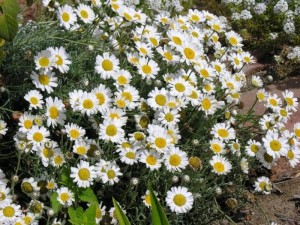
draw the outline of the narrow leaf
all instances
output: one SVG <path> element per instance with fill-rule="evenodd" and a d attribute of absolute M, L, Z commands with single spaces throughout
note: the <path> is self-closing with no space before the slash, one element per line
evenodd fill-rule
<path fill-rule="evenodd" d="M 165 213 L 155 194 L 154 193 L 152 188 L 150 186 L 149 191 L 150 189 L 151 206 L 151 210 L 152 224 L 155 225 L 169 225 L 169 223 Z"/>
<path fill-rule="evenodd" d="M 113 197 L 113 202 L 115 209 L 116 216 L 120 225 L 131 225 L 131 224 L 128 219 L 126 215 L 125 215 L 123 211 L 116 200 Z"/>

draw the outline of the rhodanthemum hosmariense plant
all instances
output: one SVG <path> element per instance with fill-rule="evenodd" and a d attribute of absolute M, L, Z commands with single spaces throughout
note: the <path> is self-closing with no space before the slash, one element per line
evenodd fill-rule
<path fill-rule="evenodd" d="M 262 116 L 255 116 L 251 111 L 243 116 L 237 112 L 242 91 L 251 86 L 262 87 L 261 79 L 254 77 L 251 84 L 247 84 L 242 68 L 254 61 L 249 53 L 242 50 L 242 39 L 240 35 L 228 29 L 226 19 L 205 11 L 193 10 L 181 14 L 165 11 L 156 11 L 137 1 L 133 5 L 118 1 L 90 1 L 84 2 L 55 4 L 48 14 L 50 21 L 31 22 L 21 27 L 15 40 L 3 46 L 6 55 L 0 71 L 7 79 L 1 98 L 9 101 L 9 108 L 0 108 L 9 116 L 3 116 L 1 127 L 5 157 L 15 159 L 10 166 L 5 165 L 1 171 L 1 191 L 6 197 L 1 203 L 1 222 L 27 220 L 51 223 L 100 223 L 117 224 L 117 219 L 112 197 L 124 208 L 123 213 L 135 224 L 148 224 L 152 197 L 146 183 L 154 187 L 155 194 L 164 207 L 170 224 L 191 224 L 208 223 L 239 207 L 246 198 L 244 185 L 248 178 L 248 171 L 260 162 L 267 168 L 271 167 L 280 156 L 287 157 L 293 165 L 298 163 L 298 149 L 299 127 L 296 123 L 294 132 L 284 132 L 283 128 L 287 118 L 297 107 L 297 101 L 290 92 L 285 92 L 283 100 L 260 89 L 256 101 L 264 101 L 268 111 Z M 261 177 L 253 184 L 257 190 L 268 194 L 272 186 L 267 178 Z M 15 121 L 9 121 L 10 111 L 21 111 Z M 13 193 L 18 193 L 17 199 L 12 198 Z M 20 210 L 21 206 L 27 209 L 25 213 Z"/>

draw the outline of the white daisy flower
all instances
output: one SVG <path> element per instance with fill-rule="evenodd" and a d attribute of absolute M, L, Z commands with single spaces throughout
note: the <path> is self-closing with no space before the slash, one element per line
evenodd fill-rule
<path fill-rule="evenodd" d="M 96 216 L 95 214 L 96 223 L 99 224 L 100 222 L 104 217 L 106 213 L 105 208 L 106 210 L 106 206 L 102 206 L 103 203 L 101 201 L 100 203 L 96 209 Z"/>
<path fill-rule="evenodd" d="M 154 109 L 155 111 L 158 108 L 162 108 L 167 105 L 166 104 L 168 99 L 168 91 L 164 88 L 160 89 L 160 90 L 156 87 L 149 93 L 147 101 L 148 105 Z"/>
<path fill-rule="evenodd" d="M 66 112 L 65 106 L 62 101 L 56 97 L 53 99 L 50 97 L 49 97 L 45 100 L 46 102 L 46 107 L 47 125 L 48 127 L 52 126 L 54 127 L 58 125 L 56 124 L 64 125 L 66 118 L 65 110 Z"/>
<path fill-rule="evenodd" d="M 150 169 L 151 171 L 156 170 L 158 170 L 161 166 L 162 160 L 160 154 L 157 153 L 157 151 L 153 150 L 148 151 L 146 150 L 144 151 L 142 151 L 140 157 L 139 161 L 146 164 L 146 167 Z"/>
<path fill-rule="evenodd" d="M 268 131 L 266 135 L 262 138 L 263 144 L 268 154 L 275 158 L 279 158 L 281 156 L 285 156 L 287 153 L 289 147 L 288 144 L 288 140 L 284 137 L 279 137 L 279 133 L 275 132 Z"/>
<path fill-rule="evenodd" d="M 149 56 L 147 57 L 151 58 L 153 57 L 153 53 L 151 49 L 151 46 L 148 44 L 140 42 L 136 42 L 135 45 L 136 49 L 139 51 L 140 55 L 144 57 Z"/>
<path fill-rule="evenodd" d="M 265 101 L 267 99 L 268 95 L 268 93 L 264 90 L 266 89 L 259 89 L 256 94 L 256 96 L 259 102 Z"/>
<path fill-rule="evenodd" d="M 229 173 L 232 168 L 232 167 L 231 163 L 227 160 L 228 159 L 219 155 L 214 155 L 210 161 L 209 162 L 210 164 L 213 168 L 213 172 L 218 173 L 216 174 L 221 175 Z"/>
<path fill-rule="evenodd" d="M 185 187 L 180 186 L 178 187 L 173 187 L 167 192 L 166 203 L 170 208 L 172 212 L 173 212 L 177 213 L 175 214 L 186 213 L 193 208 L 194 199 L 192 193 L 188 191 L 189 190 Z"/>
<path fill-rule="evenodd" d="M 51 158 L 51 162 L 50 162 L 52 166 L 59 168 L 60 167 L 65 163 L 65 159 L 63 154 L 60 152 L 56 152 L 58 153 L 54 153 L 53 157 Z"/>
<path fill-rule="evenodd" d="M 34 121 L 34 119 L 35 117 L 28 112 L 24 112 L 24 113 L 19 119 L 19 124 L 18 122 L 19 127 L 19 131 L 26 133 L 26 132 L 30 130 L 33 125 Z"/>
<path fill-rule="evenodd" d="M 70 139 L 71 140 L 73 141 L 78 139 L 83 138 L 86 132 L 83 128 L 75 124 L 71 123 L 66 125 L 65 124 L 65 128 L 64 131 Z"/>
<path fill-rule="evenodd" d="M 256 182 L 255 180 L 254 188 L 255 186 L 255 191 L 260 192 L 262 192 L 264 194 L 270 194 L 272 189 L 272 184 L 270 180 L 269 179 L 269 178 L 262 176 L 263 177 L 258 177 Z"/>
<path fill-rule="evenodd" d="M 34 57 L 34 59 L 36 66 L 36 70 L 38 70 L 42 69 L 46 72 L 48 72 L 53 66 L 53 64 L 55 60 L 55 58 L 51 51 L 47 50 L 44 50 L 40 52 Z"/>
<path fill-rule="evenodd" d="M 215 124 L 211 132 L 211 134 L 215 137 L 213 138 L 218 138 L 225 141 L 226 143 L 229 140 L 235 139 L 235 130 L 228 125 L 229 124 L 223 123 L 218 123 L 216 124 Z"/>
<path fill-rule="evenodd" d="M 255 76 L 253 75 L 251 79 L 251 82 L 254 87 L 261 88 L 263 86 L 263 82 L 261 78 L 259 76 Z"/>
<path fill-rule="evenodd" d="M 92 23 L 95 19 L 95 14 L 91 7 L 87 5 L 81 4 L 79 4 L 79 5 L 75 11 L 80 19 L 85 23 Z"/>
<path fill-rule="evenodd" d="M 33 177 L 29 178 L 25 178 L 22 180 L 21 187 L 23 193 L 24 193 L 30 197 L 32 197 L 34 193 L 36 193 L 40 191 L 40 189 L 37 184 L 37 183 L 34 179 Z"/>
<path fill-rule="evenodd" d="M 69 55 L 64 47 L 54 48 L 50 47 L 52 48 L 48 48 L 48 50 L 50 50 L 55 57 L 54 66 L 54 68 L 56 68 L 62 73 L 67 73 L 69 70 L 69 66 L 71 63 L 70 59 L 69 61 L 70 56 Z"/>
<path fill-rule="evenodd" d="M 300 161 L 300 150 L 298 146 L 295 146 L 291 148 L 287 151 L 286 158 L 288 159 L 291 166 L 292 167 L 294 168 Z"/>
<path fill-rule="evenodd" d="M 0 221 L 4 224 L 11 224 L 16 220 L 19 218 L 21 218 L 22 214 L 21 206 L 19 205 L 14 204 L 10 203 L 6 203 L 1 206 L 0 215 Z"/>
<path fill-rule="evenodd" d="M 0 183 L 0 207 L 5 204 L 10 204 L 12 201 L 12 195 L 10 193 L 10 189 L 4 185 L 1 185 Z"/>
<path fill-rule="evenodd" d="M 113 77 L 116 82 L 115 84 L 117 88 L 124 86 L 129 85 L 130 82 L 132 78 L 132 76 L 129 71 L 125 70 L 121 69 L 123 70 L 120 70 L 113 75 Z"/>
<path fill-rule="evenodd" d="M 120 157 L 120 161 L 126 164 L 131 165 L 132 165 L 138 162 L 139 156 L 139 154 L 136 149 L 131 148 L 128 148 L 124 149 L 120 151 L 119 152 Z"/>
<path fill-rule="evenodd" d="M 179 172 L 184 169 L 185 169 L 188 164 L 188 159 L 187 154 L 183 151 L 182 151 L 177 147 L 172 147 L 164 156 L 165 164 L 167 168 L 168 171 L 172 172 L 179 171 Z"/>
<path fill-rule="evenodd" d="M 96 58 L 96 64 L 95 69 L 98 74 L 100 74 L 101 78 L 103 79 L 107 79 L 114 76 L 115 72 L 117 72 L 119 69 L 119 59 L 118 59 L 113 55 L 111 55 L 107 52 L 102 54 L 104 55 L 102 56 L 98 55 Z"/>
<path fill-rule="evenodd" d="M 158 65 L 155 61 L 150 59 L 150 60 L 144 57 L 143 57 L 139 59 L 139 63 L 137 65 L 138 71 L 140 75 L 141 75 L 143 79 L 148 79 L 146 80 L 153 79 L 154 79 L 156 75 L 157 75 L 160 70 L 159 66 Z"/>
<path fill-rule="evenodd" d="M 172 50 L 172 48 L 167 45 L 164 45 L 163 48 L 160 46 L 156 49 L 159 54 L 161 55 L 163 60 L 169 63 L 174 63 L 179 61 L 180 59 L 181 58 L 177 55 L 176 54 L 174 50 Z"/>
<path fill-rule="evenodd" d="M 87 153 L 90 148 L 90 145 L 87 140 L 83 139 L 77 139 L 74 144 L 72 150 L 73 148 L 73 152 L 84 158 L 87 158 Z"/>
<path fill-rule="evenodd" d="M 77 19 L 76 15 L 72 7 L 68 5 L 64 5 L 64 6 L 58 8 L 57 13 L 58 18 L 60 22 L 60 25 L 65 27 L 65 28 L 69 30 L 75 23 L 76 25 Z"/>
<path fill-rule="evenodd" d="M 24 97 L 24 99 L 28 101 L 30 103 L 29 107 L 30 111 L 33 107 L 35 109 L 39 108 L 41 109 L 44 102 L 43 100 L 43 96 L 41 95 L 39 91 L 35 90 L 30 90 Z"/>
<path fill-rule="evenodd" d="M 243 40 L 241 36 L 235 32 L 234 31 L 230 31 L 226 33 L 225 33 L 227 40 L 233 48 L 234 47 L 241 47 L 243 46 L 242 42 Z"/>
<path fill-rule="evenodd" d="M 278 94 L 272 94 L 274 95 L 269 94 L 268 98 L 267 96 L 266 104 L 265 106 L 272 109 L 275 109 L 281 106 L 282 103 L 281 99 L 276 95 Z"/>
<path fill-rule="evenodd" d="M 175 125 L 180 121 L 180 115 L 178 111 L 179 110 L 174 109 L 170 109 L 170 108 L 165 107 L 161 110 L 157 110 L 156 113 L 155 118 L 162 124 L 166 126 L 170 126 Z"/>
<path fill-rule="evenodd" d="M 145 195 L 143 197 L 142 195 L 143 203 L 147 206 L 145 207 L 149 207 L 147 208 L 151 207 L 151 199 L 150 192 L 151 191 L 147 190 Z M 158 194 L 158 193 L 154 191 L 153 191 L 156 197 Z"/>
<path fill-rule="evenodd" d="M 96 114 L 98 111 L 98 102 L 99 102 L 97 98 L 94 93 L 83 92 L 79 99 L 78 100 L 78 106 L 74 109 L 79 111 L 83 114 L 85 114 L 88 116 Z"/>
<path fill-rule="evenodd" d="M 212 139 L 210 142 L 210 149 L 216 154 L 224 154 L 226 152 L 225 148 L 225 144 L 222 140 L 218 139 Z"/>
<path fill-rule="evenodd" d="M 260 142 L 250 139 L 251 140 L 248 140 L 245 150 L 247 155 L 253 157 L 261 150 L 262 146 Z"/>
<path fill-rule="evenodd" d="M 297 109 L 299 102 L 298 104 L 298 99 L 294 97 L 294 93 L 292 91 L 286 90 L 282 93 L 283 95 L 283 97 L 286 104 L 287 109 L 290 110 L 291 110 L 295 112 L 297 111 Z"/>
<path fill-rule="evenodd" d="M 77 165 L 77 167 L 71 167 L 71 172 L 70 176 L 72 179 L 73 177 L 75 184 L 76 182 L 78 187 L 82 187 L 84 188 L 89 187 L 93 184 L 93 180 L 97 177 L 94 166 L 90 166 L 88 162 L 81 160 L 80 161 Z"/>
<path fill-rule="evenodd" d="M 66 187 L 62 187 L 56 190 L 57 194 L 58 194 L 57 199 L 60 203 L 61 204 L 65 207 L 67 207 L 71 206 L 73 201 L 75 201 L 74 197 L 74 193 Z"/>
<path fill-rule="evenodd" d="M 149 135 L 148 134 L 147 140 L 151 145 L 151 147 L 155 149 L 159 152 L 162 153 L 166 153 L 171 146 L 172 146 L 170 137 L 169 136 L 167 130 L 162 127 L 158 125 L 149 125 L 147 130 Z"/>
<path fill-rule="evenodd" d="M 128 117 L 126 115 L 126 111 L 125 111 L 122 109 L 114 107 L 109 107 L 111 108 L 107 108 L 103 113 L 103 115 L 102 115 L 104 120 L 114 120 L 119 121 L 121 126 L 124 126 L 126 124 Z"/>
<path fill-rule="evenodd" d="M 111 141 L 116 143 L 120 143 L 124 137 L 125 133 L 123 129 L 121 128 L 122 126 L 121 122 L 118 120 L 112 119 L 114 120 L 105 120 L 99 127 L 99 138 L 106 141 Z"/>
<path fill-rule="evenodd" d="M 119 181 L 119 176 L 120 176 L 124 175 L 120 172 L 120 169 L 116 163 L 110 163 L 109 165 L 105 166 L 104 167 L 104 171 L 106 171 L 101 174 L 101 179 L 103 183 L 108 183 L 109 185 L 113 185 L 114 183 L 118 183 Z"/>
<path fill-rule="evenodd" d="M 0 119 L 0 133 L 1 135 L 5 135 L 7 132 L 8 131 L 7 124 L 5 121 Z"/>
<path fill-rule="evenodd" d="M 44 127 L 42 126 L 40 127 L 36 125 L 35 125 L 28 131 L 27 136 L 28 141 L 29 139 L 29 143 L 31 143 L 35 146 L 40 146 L 44 143 L 48 141 L 49 141 L 50 132 Z"/>
<path fill-rule="evenodd" d="M 57 82 L 57 78 L 54 73 L 50 71 L 46 72 L 39 71 L 41 72 L 38 73 L 32 71 L 31 77 L 32 81 L 35 86 L 43 91 L 45 91 L 48 93 L 49 93 L 53 92 L 53 88 L 58 86 Z"/>

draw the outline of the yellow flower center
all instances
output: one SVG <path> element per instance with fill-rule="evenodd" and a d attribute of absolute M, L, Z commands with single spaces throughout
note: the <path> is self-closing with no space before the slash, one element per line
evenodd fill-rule
<path fill-rule="evenodd" d="M 212 29 L 216 31 L 220 31 L 221 29 L 220 25 L 216 24 L 213 24 L 212 27 Z"/>
<path fill-rule="evenodd" d="M 124 85 L 127 84 L 127 78 L 125 76 L 121 75 L 117 78 L 117 80 L 120 85 Z"/>
<path fill-rule="evenodd" d="M 96 217 L 97 219 L 101 219 L 102 217 L 102 210 L 99 208 L 97 208 L 96 211 Z"/>
<path fill-rule="evenodd" d="M 165 148 L 167 144 L 166 140 L 164 139 L 166 138 L 156 138 L 154 144 L 155 142 L 155 146 L 159 148 Z"/>
<path fill-rule="evenodd" d="M 195 59 L 195 55 L 196 55 L 194 50 L 190 48 L 185 48 L 184 51 L 185 57 L 190 60 L 191 60 Z"/>
<path fill-rule="evenodd" d="M 141 47 L 139 50 L 143 55 L 147 55 L 148 53 L 146 49 Z"/>
<path fill-rule="evenodd" d="M 39 63 L 41 67 L 45 67 L 49 66 L 50 62 L 48 58 L 46 57 L 42 57 L 39 59 Z"/>
<path fill-rule="evenodd" d="M 61 17 L 64 22 L 68 22 L 70 19 L 70 17 L 68 13 L 66 12 L 64 12 Z"/>
<path fill-rule="evenodd" d="M 106 129 L 106 134 L 109 136 L 115 136 L 117 133 L 117 127 L 116 126 L 111 124 L 112 125 L 108 125 Z"/>
<path fill-rule="evenodd" d="M 238 58 L 234 58 L 234 62 L 237 66 L 238 65 L 240 64 L 240 60 Z"/>
<path fill-rule="evenodd" d="M 266 182 L 260 182 L 259 186 L 261 190 L 265 190 L 266 186 Z"/>
<path fill-rule="evenodd" d="M 124 13 L 124 17 L 129 21 L 133 20 L 132 19 L 132 16 L 127 13 Z"/>
<path fill-rule="evenodd" d="M 87 151 L 87 149 L 85 147 L 81 146 L 76 148 L 76 153 L 80 155 L 85 155 Z"/>
<path fill-rule="evenodd" d="M 3 215 L 6 217 L 13 217 L 15 214 L 15 209 L 14 208 L 10 206 L 6 206 L 3 210 Z"/>
<path fill-rule="evenodd" d="M 223 163 L 219 162 L 217 162 L 214 164 L 214 168 L 217 172 L 221 173 L 225 171 L 225 167 Z"/>
<path fill-rule="evenodd" d="M 63 59 L 60 55 L 56 55 L 56 59 L 57 59 L 55 63 L 59 66 L 62 66 L 63 64 Z"/>
<path fill-rule="evenodd" d="M 259 151 L 259 147 L 257 145 L 253 144 L 251 144 L 250 148 L 252 152 L 257 153 Z"/>
<path fill-rule="evenodd" d="M 159 94 L 155 96 L 155 102 L 160 106 L 164 106 L 166 103 L 166 97 L 164 96 L 165 95 Z"/>
<path fill-rule="evenodd" d="M 76 139 L 80 136 L 80 132 L 77 130 L 74 129 L 70 130 L 70 137 L 74 139 Z"/>
<path fill-rule="evenodd" d="M 44 74 L 40 74 L 38 78 L 40 83 L 43 85 L 48 85 L 50 82 L 50 80 L 48 76 Z"/>
<path fill-rule="evenodd" d="M 46 158 L 51 158 L 52 157 L 54 153 L 53 149 L 44 148 L 43 151 L 43 156 Z"/>
<path fill-rule="evenodd" d="M 154 156 L 150 155 L 148 156 L 147 156 L 146 160 L 147 164 L 151 165 L 153 165 L 151 166 L 156 165 L 157 160 Z"/>
<path fill-rule="evenodd" d="M 265 152 L 264 155 L 264 160 L 268 163 L 272 163 L 273 161 L 273 157 Z"/>
<path fill-rule="evenodd" d="M 131 159 L 135 159 L 136 157 L 136 153 L 132 152 L 128 152 L 124 155 L 128 158 Z"/>
<path fill-rule="evenodd" d="M 53 106 L 51 108 L 50 106 L 49 112 L 51 120 L 52 119 L 56 119 L 59 115 L 59 109 L 58 111 L 57 107 Z"/>
<path fill-rule="evenodd" d="M 6 199 L 6 196 L 4 192 L 0 192 L 0 201 L 4 201 L 2 200 Z"/>
<path fill-rule="evenodd" d="M 39 101 L 38 102 L 38 98 L 34 97 L 31 97 L 30 99 L 30 103 L 34 105 L 37 105 Z"/>
<path fill-rule="evenodd" d="M 258 92 L 257 97 L 259 100 L 264 100 L 265 96 L 264 93 L 259 93 Z"/>
<path fill-rule="evenodd" d="M 198 97 L 198 95 L 196 91 L 192 91 L 191 95 L 188 96 L 193 99 L 197 99 Z"/>
<path fill-rule="evenodd" d="M 124 92 L 122 93 L 122 97 L 123 97 L 127 100 L 131 102 L 132 102 L 132 98 L 133 98 L 132 94 L 129 92 Z"/>
<path fill-rule="evenodd" d="M 105 71 L 112 71 L 113 69 L 113 64 L 110 60 L 107 59 L 103 60 L 102 65 L 102 66 Z"/>
<path fill-rule="evenodd" d="M 108 170 L 107 173 L 108 178 L 110 179 L 114 179 L 116 176 L 116 174 L 114 170 Z"/>
<path fill-rule="evenodd" d="M 135 132 L 134 135 L 135 140 L 140 141 L 144 140 L 144 134 L 140 132 Z"/>
<path fill-rule="evenodd" d="M 287 154 L 287 158 L 290 160 L 293 160 L 294 158 L 294 154 L 292 150 L 289 150 Z"/>
<path fill-rule="evenodd" d="M 219 129 L 217 132 L 219 136 L 223 138 L 227 138 L 229 136 L 229 132 L 225 129 Z"/>
<path fill-rule="evenodd" d="M 33 140 L 37 142 L 39 142 L 43 141 L 44 137 L 42 133 L 40 132 L 35 132 L 33 135 Z"/>
<path fill-rule="evenodd" d="M 166 115 L 165 113 L 165 118 L 167 122 L 172 122 L 174 119 L 174 115 L 173 117 L 172 113 L 167 113 Z"/>
<path fill-rule="evenodd" d="M 187 200 L 185 196 L 181 194 L 176 194 L 173 199 L 174 203 L 178 206 L 182 206 L 185 205 Z"/>
<path fill-rule="evenodd" d="M 145 201 L 146 203 L 151 206 L 151 197 L 149 193 L 147 196 L 146 194 Z"/>
<path fill-rule="evenodd" d="M 172 61 L 173 59 L 173 55 L 169 52 L 164 52 L 164 54 L 163 54 L 165 58 L 169 61 Z"/>
<path fill-rule="evenodd" d="M 31 184 L 28 182 L 24 182 L 21 184 L 21 188 L 23 191 L 24 192 L 28 194 L 33 192 L 33 188 Z"/>
<path fill-rule="evenodd" d="M 272 140 L 270 143 L 270 147 L 273 151 L 277 151 L 276 152 L 281 150 L 281 143 L 280 142 L 276 140 Z"/>
<path fill-rule="evenodd" d="M 211 150 L 212 148 L 213 152 L 218 153 L 220 153 L 222 149 L 222 147 L 218 144 L 215 143 L 211 145 Z"/>
<path fill-rule="evenodd" d="M 278 106 L 278 102 L 274 99 L 270 99 L 269 102 L 272 106 Z"/>
<path fill-rule="evenodd" d="M 175 167 L 180 165 L 181 161 L 181 157 L 179 155 L 175 154 L 174 154 L 170 156 L 169 161 L 170 165 Z"/>
<path fill-rule="evenodd" d="M 139 124 L 142 128 L 146 128 L 148 126 L 149 122 L 149 118 L 146 116 L 142 116 L 140 119 Z"/>
<path fill-rule="evenodd" d="M 118 115 L 120 114 L 114 113 L 110 113 L 109 117 L 113 119 L 119 119 L 122 118 Z"/>
<path fill-rule="evenodd" d="M 295 129 L 295 131 L 294 132 L 296 137 L 300 138 L 300 129 Z"/>
<path fill-rule="evenodd" d="M 118 108 L 125 108 L 127 104 L 126 103 L 124 100 L 120 99 L 118 99 L 117 101 L 116 99 L 116 104 Z"/>
<path fill-rule="evenodd" d="M 81 168 L 80 170 L 79 168 L 78 175 L 80 179 L 85 181 L 89 179 L 90 177 L 90 171 L 86 168 Z"/>
<path fill-rule="evenodd" d="M 200 75 L 204 77 L 205 78 L 209 78 L 210 74 L 209 73 L 206 69 L 201 69 L 200 71 Z"/>
<path fill-rule="evenodd" d="M 24 122 L 24 126 L 26 129 L 30 129 L 32 127 L 33 123 L 31 120 L 25 120 Z"/>
<path fill-rule="evenodd" d="M 149 38 L 149 39 L 153 46 L 158 46 L 159 44 L 158 40 L 156 38 L 152 37 Z"/>
<path fill-rule="evenodd" d="M 230 82 L 227 82 L 226 85 L 230 90 L 234 90 L 234 84 Z"/>
<path fill-rule="evenodd" d="M 83 102 L 83 104 L 82 104 L 85 109 L 91 109 L 95 106 L 94 105 L 93 101 L 89 99 L 85 99 Z"/>
<path fill-rule="evenodd" d="M 67 193 L 62 193 L 60 196 L 60 200 L 63 202 L 65 202 L 69 200 L 70 199 L 70 195 Z"/>
<path fill-rule="evenodd" d="M 151 74 L 152 70 L 152 69 L 149 65 L 146 65 L 142 66 L 142 71 L 147 75 Z"/>
<path fill-rule="evenodd" d="M 199 16 L 195 15 L 192 15 L 191 18 L 194 22 L 198 22 L 200 20 Z"/>
<path fill-rule="evenodd" d="M 180 83 L 176 83 L 175 85 L 175 89 L 179 92 L 180 92 L 180 93 L 185 91 L 185 89 L 186 89 L 184 85 Z"/>
<path fill-rule="evenodd" d="M 288 106 L 293 106 L 294 104 L 292 103 L 294 103 L 292 98 L 288 97 L 286 97 L 285 100 Z"/>
<path fill-rule="evenodd" d="M 96 93 L 96 96 L 98 100 L 98 104 L 101 105 L 105 103 L 105 95 L 102 93 Z"/>
<path fill-rule="evenodd" d="M 173 42 L 177 45 L 181 46 L 182 45 L 182 41 L 179 37 L 175 36 L 173 37 L 172 38 Z"/>
<path fill-rule="evenodd" d="M 288 116 L 288 112 L 284 109 L 280 109 L 280 115 L 284 117 L 287 117 Z"/>
<path fill-rule="evenodd" d="M 210 84 L 206 84 L 205 86 L 204 84 L 204 88 L 207 92 L 211 91 L 212 88 L 211 88 Z"/>
<path fill-rule="evenodd" d="M 80 13 L 81 17 L 85 19 L 87 19 L 89 16 L 88 12 L 85 10 L 81 10 Z"/>
<path fill-rule="evenodd" d="M 228 39 L 230 43 L 232 46 L 236 46 L 238 44 L 238 40 L 234 37 L 231 37 Z"/>
<path fill-rule="evenodd" d="M 54 158 L 54 163 L 57 165 L 61 165 L 63 162 L 63 158 L 59 155 Z"/>
<path fill-rule="evenodd" d="M 211 107 L 211 102 L 209 98 L 206 98 L 202 100 L 202 106 L 206 111 L 210 109 Z"/>

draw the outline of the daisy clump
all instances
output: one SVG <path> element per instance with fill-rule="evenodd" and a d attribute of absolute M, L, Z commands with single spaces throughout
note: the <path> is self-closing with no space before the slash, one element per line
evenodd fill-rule
<path fill-rule="evenodd" d="M 49 1 L 47 7 L 55 11 L 53 21 L 35 22 L 22 26 L 13 46 L 7 46 L 7 59 L 14 60 L 10 51 L 27 49 L 23 44 L 27 41 L 32 48 L 16 66 L 7 66 L 4 73 L 24 74 L 24 81 L 28 82 L 22 90 L 13 90 L 20 95 L 15 102 L 22 112 L 10 126 L 6 117 L 1 117 L 0 132 L 7 142 L 8 157 L 14 157 L 13 169 L 0 171 L 0 223 L 11 224 L 24 217 L 31 217 L 32 223 L 64 223 L 75 220 L 80 224 L 89 218 L 91 223 L 117 224 L 115 210 L 112 206 L 112 196 L 120 203 L 133 224 L 147 224 L 151 201 L 147 185 L 151 185 L 170 219 L 170 224 L 180 223 L 187 224 L 209 223 L 220 214 L 211 209 L 224 206 L 227 199 L 235 199 L 241 205 L 244 198 L 243 189 L 250 173 L 260 164 L 268 170 L 275 164 L 279 157 L 286 157 L 293 167 L 300 161 L 299 147 L 300 127 L 297 122 L 293 131 L 284 131 L 284 125 L 290 116 L 297 111 L 298 101 L 291 92 L 284 92 L 283 97 L 264 91 L 262 80 L 255 78 L 249 85 L 242 68 L 253 61 L 250 53 L 243 50 L 243 38 L 230 29 L 226 19 L 202 10 L 183 9 L 179 1 L 164 2 L 114 1 L 103 1 L 98 0 L 61 3 Z M 239 114 L 240 97 L 244 89 L 259 87 L 257 102 L 262 102 L 267 109 L 265 114 L 259 118 L 251 113 Z M 259 192 L 268 192 L 270 186 L 267 180 L 259 180 L 251 187 Z M 20 212 L 20 201 L 26 213 Z M 17 191 L 21 192 L 13 198 L 11 194 Z M 6 174 L 13 175 L 8 180 Z M 74 213 L 82 216 L 74 218 Z"/>

